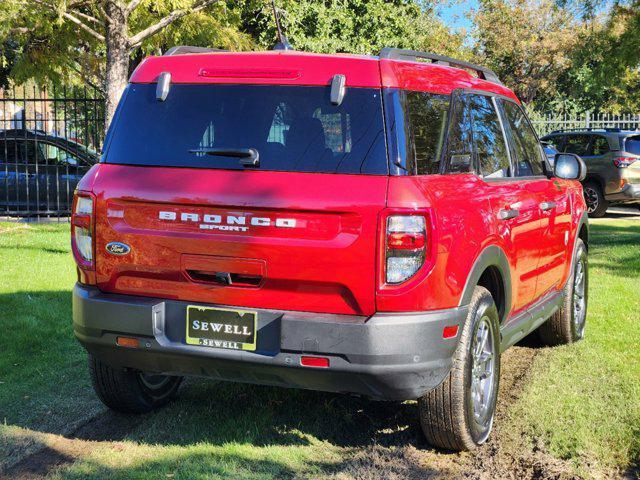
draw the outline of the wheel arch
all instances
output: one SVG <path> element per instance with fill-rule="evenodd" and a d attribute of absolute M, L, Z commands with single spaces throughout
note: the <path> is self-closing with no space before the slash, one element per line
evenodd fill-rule
<path fill-rule="evenodd" d="M 510 266 L 505 252 L 499 247 L 494 244 L 485 248 L 476 259 L 467 278 L 463 292 L 460 301 L 460 306 L 469 304 L 474 290 L 477 285 L 481 285 L 488 289 L 492 295 L 498 309 L 501 324 L 503 324 L 510 312 L 512 292 L 511 273 Z"/>
<path fill-rule="evenodd" d="M 602 192 L 604 196 L 605 188 L 605 182 L 603 178 L 599 175 L 593 174 L 589 174 L 587 171 L 587 174 L 585 178 L 581 183 L 582 183 L 583 187 L 588 183 L 594 183 L 598 186 L 599 186 L 602 191 Z"/>

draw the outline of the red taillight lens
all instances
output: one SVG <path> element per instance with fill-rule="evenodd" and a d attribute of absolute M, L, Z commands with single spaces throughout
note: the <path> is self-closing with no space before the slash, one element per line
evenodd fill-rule
<path fill-rule="evenodd" d="M 421 215 L 392 215 L 387 218 L 386 226 L 385 271 L 385 283 L 390 284 L 399 284 L 411 278 L 424 264 L 427 243 L 426 218 Z"/>
<path fill-rule="evenodd" d="M 71 221 L 72 250 L 77 264 L 84 269 L 92 270 L 94 267 L 94 206 L 95 204 L 93 196 L 87 193 L 80 193 L 75 196 Z"/>
<path fill-rule="evenodd" d="M 618 157 L 616 157 L 613 161 L 615 166 L 619 168 L 627 168 L 638 160 L 639 159 L 635 157 L 631 157 L 622 156 Z"/>
<path fill-rule="evenodd" d="M 387 247 L 393 249 L 422 249 L 425 245 L 425 236 L 421 233 L 390 233 L 387 237 Z"/>

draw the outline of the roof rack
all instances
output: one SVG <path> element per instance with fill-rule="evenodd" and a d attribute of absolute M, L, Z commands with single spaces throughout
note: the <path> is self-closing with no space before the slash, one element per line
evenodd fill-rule
<path fill-rule="evenodd" d="M 169 56 L 187 54 L 210 53 L 214 52 L 227 51 L 223 49 L 211 48 L 195 46 L 174 46 L 168 50 L 162 55 Z"/>
<path fill-rule="evenodd" d="M 432 63 L 447 65 L 453 67 L 472 70 L 478 73 L 479 78 L 495 83 L 502 84 L 496 73 L 488 68 L 480 66 L 464 61 L 431 53 L 396 48 L 384 47 L 378 57 L 386 59 L 409 61 L 418 62 L 422 59 L 428 60 Z"/>
<path fill-rule="evenodd" d="M 616 127 L 584 127 L 580 128 L 572 128 L 555 130 L 549 133 L 551 134 L 553 133 L 577 132 L 590 132 L 594 131 L 607 132 L 611 132 L 618 133 L 624 131 L 620 128 Z"/>

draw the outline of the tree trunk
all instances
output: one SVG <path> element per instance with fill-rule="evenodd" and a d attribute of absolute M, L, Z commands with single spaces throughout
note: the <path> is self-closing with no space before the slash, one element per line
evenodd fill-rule
<path fill-rule="evenodd" d="M 121 96 L 128 82 L 128 72 L 130 52 L 130 48 L 128 38 L 128 31 L 127 16 L 124 10 L 124 6 L 115 1 L 108 1 L 106 5 L 107 13 L 111 20 L 107 26 L 106 31 L 106 44 L 107 50 L 106 73 L 106 83 L 105 88 L 106 96 L 105 119 L 105 130 L 107 130 L 112 119 Z"/>

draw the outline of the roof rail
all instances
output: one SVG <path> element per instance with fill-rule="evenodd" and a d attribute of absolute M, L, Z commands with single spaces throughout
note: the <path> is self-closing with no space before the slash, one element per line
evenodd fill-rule
<path fill-rule="evenodd" d="M 485 67 L 480 66 L 464 61 L 436 54 L 425 52 L 395 48 L 386 47 L 381 50 L 379 57 L 382 59 L 387 59 L 409 61 L 418 62 L 422 59 L 428 60 L 432 63 L 447 65 L 453 67 L 472 70 L 478 73 L 479 78 L 495 83 L 502 84 L 495 72 Z"/>
<path fill-rule="evenodd" d="M 169 56 L 187 54 L 210 53 L 214 52 L 227 51 L 223 49 L 211 48 L 195 46 L 174 46 L 168 50 L 162 55 Z"/>

